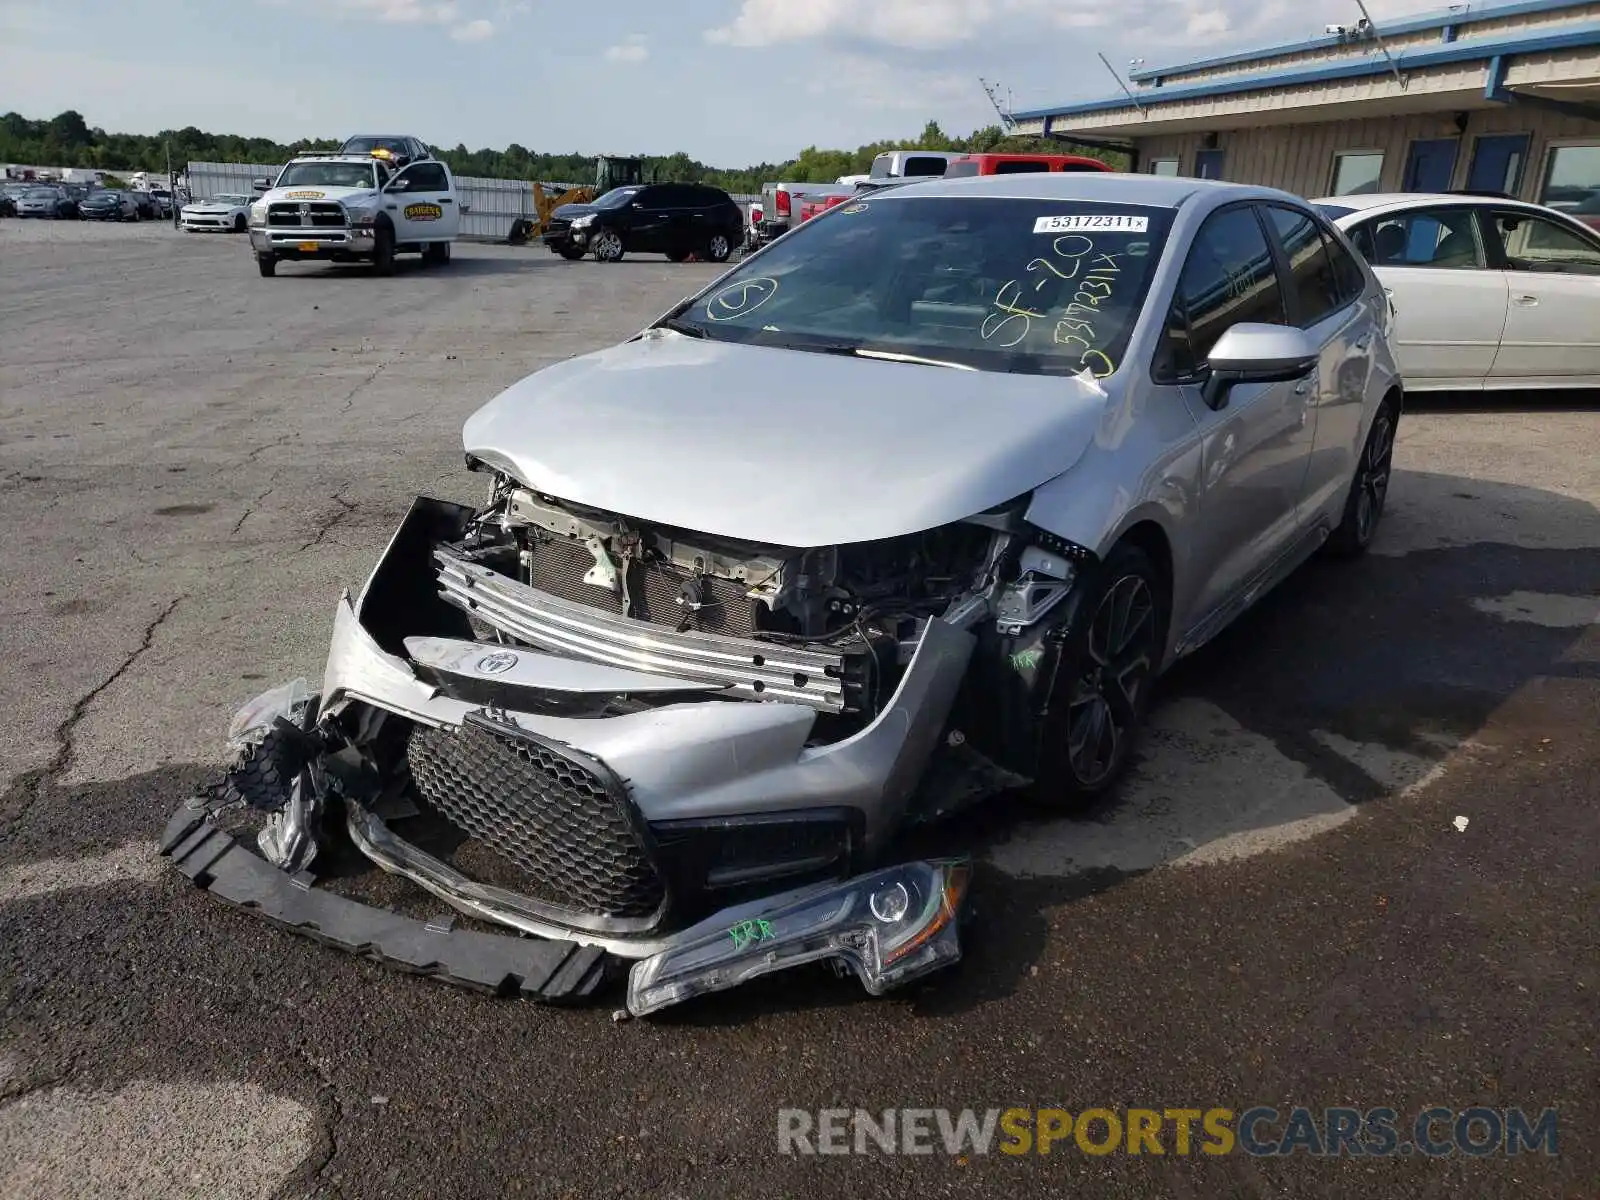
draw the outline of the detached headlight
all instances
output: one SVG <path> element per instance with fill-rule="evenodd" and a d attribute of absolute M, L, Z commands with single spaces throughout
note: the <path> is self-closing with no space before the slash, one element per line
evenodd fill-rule
<path fill-rule="evenodd" d="M 570 227 L 575 230 L 587 228 L 595 223 L 596 218 L 596 214 L 581 215 L 573 220 Z"/>
<path fill-rule="evenodd" d="M 766 973 L 828 959 L 853 972 L 870 994 L 878 995 L 960 959 L 957 921 L 970 879 L 970 863 L 965 859 L 913 862 L 793 895 L 787 900 L 759 902 L 731 909 L 677 936 L 672 947 L 635 965 L 630 971 L 627 1002 L 628 1011 L 638 1017 L 704 993 L 726 990 Z"/>

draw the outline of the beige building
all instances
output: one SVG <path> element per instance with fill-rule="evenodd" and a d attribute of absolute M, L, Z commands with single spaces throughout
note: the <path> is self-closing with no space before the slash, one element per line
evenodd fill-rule
<path fill-rule="evenodd" d="M 1600 3 L 1595 0 L 1514 0 L 1500 4 L 1461 3 L 1439 12 L 1370 26 L 1363 20 L 1294 44 L 1131 74 L 1131 95 L 1016 113 L 1017 132 L 1128 148 L 1138 171 L 1217 178 L 1280 187 L 1309 197 L 1366 192 L 1463 190 L 1502 193 L 1567 209 L 1600 225 Z M 1326 2 L 1305 7 L 1309 21 L 1320 11 L 1358 11 L 1354 4 Z"/>

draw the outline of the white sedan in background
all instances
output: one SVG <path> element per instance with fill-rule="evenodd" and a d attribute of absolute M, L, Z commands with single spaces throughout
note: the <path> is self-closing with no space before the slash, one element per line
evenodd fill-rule
<path fill-rule="evenodd" d="M 224 194 L 183 206 L 181 214 L 181 225 L 186 231 L 225 232 L 244 233 L 248 227 L 248 211 L 254 197 L 241 194 Z"/>
<path fill-rule="evenodd" d="M 1550 208 L 1502 198 L 1456 194 L 1394 194 L 1326 198 L 1313 202 L 1353 240 L 1389 293 L 1396 311 L 1395 349 L 1408 392 L 1600 387 L 1600 235 L 1580 222 Z"/>

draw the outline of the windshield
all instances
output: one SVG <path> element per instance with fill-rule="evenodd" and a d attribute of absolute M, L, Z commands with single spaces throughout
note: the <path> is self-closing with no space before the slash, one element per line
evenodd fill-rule
<path fill-rule="evenodd" d="M 213 204 L 235 206 L 245 205 L 251 202 L 250 197 L 237 194 L 221 194 L 213 197 L 209 202 Z"/>
<path fill-rule="evenodd" d="M 406 145 L 403 139 L 386 137 L 360 137 L 349 140 L 343 147 L 344 153 L 367 154 L 376 149 L 382 149 L 396 155 L 404 155 L 407 151 Z"/>
<path fill-rule="evenodd" d="M 275 183 L 277 188 L 310 186 L 317 187 L 371 188 L 377 187 L 375 169 L 372 163 L 316 162 L 305 162 L 288 165 Z"/>
<path fill-rule="evenodd" d="M 607 193 L 593 202 L 593 207 L 603 209 L 613 209 L 623 207 L 637 197 L 641 189 L 635 188 L 617 188 Z"/>
<path fill-rule="evenodd" d="M 805 223 L 720 281 L 714 290 L 674 313 L 673 324 L 712 339 L 819 352 L 871 352 L 914 356 L 982 370 L 1040 374 L 1114 374 L 1130 339 L 1172 218 L 1169 209 L 1064 200 L 893 196 L 854 201 Z"/>

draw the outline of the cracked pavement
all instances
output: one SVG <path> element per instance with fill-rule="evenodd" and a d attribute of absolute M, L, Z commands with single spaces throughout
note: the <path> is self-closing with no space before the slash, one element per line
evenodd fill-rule
<path fill-rule="evenodd" d="M 1434 400 L 1403 419 L 1391 511 L 1376 553 L 1353 567 L 1314 562 L 1167 682 L 1138 766 L 1111 803 L 1071 821 L 1002 801 L 929 836 L 935 848 L 975 845 L 981 856 L 963 966 L 913 992 L 875 1002 L 821 973 L 781 977 L 643 1022 L 611 1022 L 616 999 L 568 1012 L 487 999 L 341 955 L 220 906 L 146 856 L 179 797 L 211 777 L 236 706 L 290 677 L 318 680 L 335 598 L 363 578 L 416 492 L 471 502 L 483 487 L 461 469 L 460 423 L 493 393 L 540 366 L 626 336 L 713 272 L 654 260 L 568 264 L 540 250 L 463 246 L 445 271 L 288 268 L 259 280 L 240 241 L 147 225 L 22 228 L 0 222 L 0 391 L 0 674 L 12 735 L 0 742 L 0 1170 L 7 1196 L 828 1195 L 1577 1196 L 1600 1184 L 1595 1030 L 1600 1027 L 1600 631 L 1600 407 L 1575 397 Z M 777 1155 L 778 1107 L 1245 1106 L 1560 1106 L 1561 1156 L 1430 1161 L 1135 1157 L 789 1159 Z M 140 302 L 103 305 L 108 279 Z"/>

